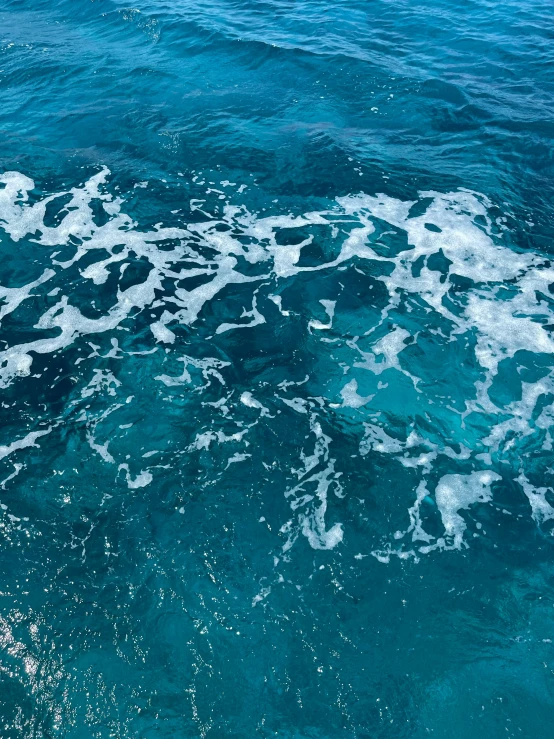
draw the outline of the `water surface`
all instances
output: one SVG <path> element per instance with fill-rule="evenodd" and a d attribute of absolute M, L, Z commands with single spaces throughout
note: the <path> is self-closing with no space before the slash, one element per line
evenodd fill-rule
<path fill-rule="evenodd" d="M 554 26 L 548 1 L 416 0 L 142 1 L 130 7 L 116 0 L 0 0 L 0 359 L 1 429 L 0 735 L 6 739 L 210 738 L 353 739 L 533 737 L 548 735 L 553 708 L 554 572 L 552 565 L 554 369 L 554 269 L 552 261 Z"/>

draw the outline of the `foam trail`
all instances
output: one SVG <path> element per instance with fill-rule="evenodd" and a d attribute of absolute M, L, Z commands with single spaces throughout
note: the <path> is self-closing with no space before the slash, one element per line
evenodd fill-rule
<path fill-rule="evenodd" d="M 467 545 L 467 506 L 491 501 L 493 486 L 507 480 L 516 484 L 534 519 L 542 527 L 553 519 L 551 470 L 535 452 L 551 451 L 554 386 L 551 289 L 554 271 L 545 255 L 508 248 L 486 197 L 469 191 L 420 193 L 419 200 L 404 201 L 382 194 L 341 196 L 324 209 L 297 214 L 255 214 L 214 187 L 201 196 L 204 221 L 165 226 L 160 223 L 144 231 L 125 211 L 125 197 L 110 193 L 110 171 L 104 167 L 82 185 L 36 199 L 33 180 L 18 172 L 0 174 L 0 226 L 5 238 L 24 249 L 28 243 L 42 250 L 41 275 L 25 285 L 0 286 L 0 317 L 22 329 L 7 333 L 0 355 L 0 388 L 7 390 L 16 382 L 39 383 L 45 368 L 61 362 L 67 349 L 81 347 L 84 339 L 106 335 L 113 347 L 105 354 L 93 353 L 74 362 L 145 357 L 158 364 L 150 379 L 166 393 L 162 402 L 222 391 L 200 407 L 213 415 L 174 454 L 196 454 L 225 445 L 235 446 L 220 474 L 231 474 L 237 463 L 255 465 L 257 455 L 243 451 L 263 425 L 276 434 L 281 409 L 306 426 L 306 437 L 315 438 L 313 453 L 301 452 L 302 470 L 291 469 L 283 493 L 294 515 L 283 526 L 286 553 L 301 534 L 314 549 L 331 549 L 347 538 L 346 526 L 336 522 L 328 491 L 348 495 L 348 481 L 339 482 L 343 461 L 333 438 L 334 418 L 346 417 L 358 439 L 363 464 L 385 454 L 394 465 L 413 474 L 413 503 L 406 512 L 406 525 L 375 556 L 414 556 Z M 86 423 L 87 442 L 106 464 L 118 466 L 131 490 L 148 486 L 160 473 L 155 467 L 133 473 L 121 439 L 107 433 L 103 442 L 96 437 L 112 417 L 130 413 L 121 378 L 109 367 L 93 367 L 83 385 L 87 364 L 79 365 L 75 398 L 70 404 Z M 317 397 L 306 395 L 308 385 L 271 376 L 248 388 L 235 386 L 241 369 L 217 354 L 238 332 L 264 337 L 270 354 L 288 353 L 291 367 L 300 353 L 321 361 L 325 382 L 311 369 L 310 386 L 317 386 Z M 302 292 L 303 309 L 283 310 L 293 304 L 301 279 L 321 280 L 340 273 L 336 294 Z M 349 275 L 365 277 L 360 309 L 344 322 Z M 105 307 L 92 314 L 78 295 L 83 281 L 97 291 Z M 431 538 L 426 522 L 431 503 L 442 519 L 444 537 Z M 0 449 L 0 458 L 34 444 L 42 430 Z M 121 349 L 116 336 L 141 334 L 141 350 Z M 297 345 L 283 344 L 280 331 L 293 324 L 300 333 Z M 459 378 L 442 374 L 449 356 L 465 368 Z M 210 342 L 215 349 L 196 357 L 194 336 Z M 218 216 L 209 213 L 208 199 L 215 195 L 224 201 Z M 61 198 L 55 226 L 45 224 L 47 212 Z M 304 257 L 315 245 L 323 258 L 306 264 Z M 113 405 L 98 412 L 84 406 L 110 399 Z M 25 324 L 25 306 L 36 306 L 32 326 Z M 126 282 L 131 266 L 142 267 L 133 284 Z M 124 419 L 118 425 L 124 435 L 137 421 Z M 387 235 L 406 237 L 400 250 Z M 287 238 L 300 228 L 302 237 Z M 404 405 L 394 406 L 394 393 Z M 297 396 L 286 395 L 294 384 Z"/>

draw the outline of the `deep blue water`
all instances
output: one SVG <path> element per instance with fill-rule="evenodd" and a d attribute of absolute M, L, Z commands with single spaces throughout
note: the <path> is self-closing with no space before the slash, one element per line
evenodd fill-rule
<path fill-rule="evenodd" d="M 338 0 L 136 1 L 132 8 L 116 0 L 0 0 L 0 736 L 4 739 L 251 739 L 381 739 L 549 737 L 554 709 L 554 273 L 553 254 L 554 14 L 551 0 Z"/>

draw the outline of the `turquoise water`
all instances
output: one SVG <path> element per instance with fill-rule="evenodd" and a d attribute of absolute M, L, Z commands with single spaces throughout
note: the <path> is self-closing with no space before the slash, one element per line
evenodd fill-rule
<path fill-rule="evenodd" d="M 114 0 L 0 0 L 0 552 L 0 736 L 4 739 L 210 738 L 350 739 L 548 737 L 554 708 L 554 465 L 554 337 L 553 195 L 554 25 L 551 1 L 345 0 L 137 1 L 132 8 Z"/>

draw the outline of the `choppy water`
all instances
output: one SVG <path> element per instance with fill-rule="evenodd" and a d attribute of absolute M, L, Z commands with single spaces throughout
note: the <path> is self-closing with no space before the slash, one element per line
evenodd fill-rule
<path fill-rule="evenodd" d="M 167 738 L 397 739 L 549 736 L 554 703 L 553 430 L 554 409 L 553 116 L 554 25 L 551 1 L 413 0 L 138 2 L 132 8 L 114 0 L 3 0 L 0 4 L 0 468 L 0 735 L 5 739 Z"/>

